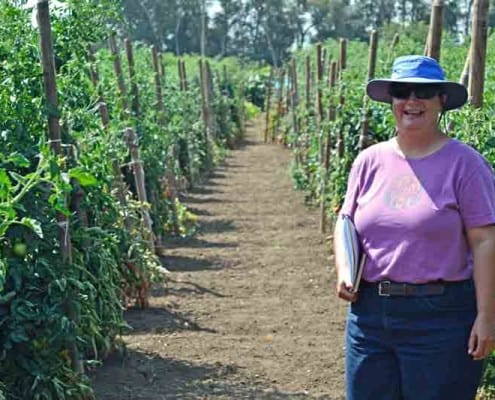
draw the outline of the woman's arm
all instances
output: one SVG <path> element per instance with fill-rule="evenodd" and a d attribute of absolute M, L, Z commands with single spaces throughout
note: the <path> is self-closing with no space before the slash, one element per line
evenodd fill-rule
<path fill-rule="evenodd" d="M 471 228 L 467 230 L 467 236 L 474 260 L 474 280 L 476 289 L 477 307 L 478 313 L 474 324 L 471 333 L 468 346 L 468 352 L 477 360 L 483 359 L 491 353 L 495 347 L 495 224 L 481 227 Z"/>
<path fill-rule="evenodd" d="M 334 251 L 334 258 L 337 275 L 337 286 L 336 288 L 338 297 L 347 301 L 353 302 L 357 300 L 357 294 L 351 291 L 351 284 L 349 267 L 345 264 L 347 263 L 345 255 L 344 242 L 342 237 L 340 237 L 343 231 L 339 225 L 344 220 L 339 216 L 335 225 L 333 245 Z"/>

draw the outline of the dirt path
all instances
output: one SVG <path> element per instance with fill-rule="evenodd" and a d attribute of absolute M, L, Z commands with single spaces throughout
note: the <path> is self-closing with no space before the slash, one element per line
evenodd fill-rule
<path fill-rule="evenodd" d="M 303 204 L 303 195 L 292 190 L 288 169 L 289 152 L 277 145 L 263 145 L 260 140 L 262 125 L 248 127 L 247 138 L 239 149 L 233 152 L 223 167 L 217 169 L 204 185 L 186 196 L 186 204 L 199 216 L 201 228 L 195 239 L 166 245 L 164 263 L 171 272 L 172 280 L 164 287 L 154 291 L 149 310 L 129 310 L 127 320 L 134 330 L 124 338 L 127 344 L 125 356 L 114 355 L 97 371 L 94 381 L 98 400 L 218 399 L 343 399 L 343 334 L 346 306 L 334 299 L 334 273 L 329 268 L 328 244 L 318 230 L 318 214 Z"/>

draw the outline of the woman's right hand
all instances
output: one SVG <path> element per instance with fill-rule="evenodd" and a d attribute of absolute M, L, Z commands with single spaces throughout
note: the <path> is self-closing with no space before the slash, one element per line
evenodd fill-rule
<path fill-rule="evenodd" d="M 347 283 L 345 279 L 338 278 L 337 283 L 337 293 L 338 297 L 346 301 L 353 302 L 357 301 L 357 293 L 351 291 L 352 286 Z"/>

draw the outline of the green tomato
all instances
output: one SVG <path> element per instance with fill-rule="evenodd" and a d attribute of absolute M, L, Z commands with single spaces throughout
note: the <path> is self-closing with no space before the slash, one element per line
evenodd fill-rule
<path fill-rule="evenodd" d="M 15 244 L 13 248 L 14 254 L 18 256 L 23 257 L 26 255 L 27 251 L 27 246 L 25 243 L 19 242 Z"/>

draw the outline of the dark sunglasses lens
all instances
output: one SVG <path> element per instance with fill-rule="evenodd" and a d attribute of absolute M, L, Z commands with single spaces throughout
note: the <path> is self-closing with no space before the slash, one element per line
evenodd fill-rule
<path fill-rule="evenodd" d="M 408 85 L 395 85 L 391 84 L 389 88 L 389 94 L 393 97 L 399 99 L 404 99 L 409 98 L 409 97 L 411 93 L 411 87 Z"/>
<path fill-rule="evenodd" d="M 430 99 L 434 97 L 439 93 L 439 89 L 438 86 L 434 85 L 418 85 L 414 90 L 416 97 L 420 99 Z"/>
<path fill-rule="evenodd" d="M 418 99 L 430 99 L 434 97 L 440 93 L 440 87 L 437 85 L 430 85 L 426 84 L 418 85 L 407 85 L 401 84 L 395 85 L 391 84 L 389 90 L 389 94 L 393 97 L 399 99 L 408 99 L 413 91 Z"/>

